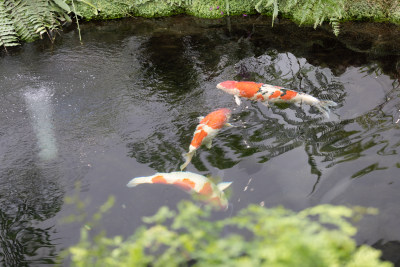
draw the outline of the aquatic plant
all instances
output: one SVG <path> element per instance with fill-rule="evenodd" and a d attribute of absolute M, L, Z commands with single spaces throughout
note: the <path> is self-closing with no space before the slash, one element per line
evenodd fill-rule
<path fill-rule="evenodd" d="M 351 237 L 357 230 L 348 220 L 353 219 L 359 219 L 361 214 L 377 212 L 375 210 L 357 207 L 351 209 L 343 206 L 322 205 L 295 212 L 280 207 L 274 208 L 266 208 L 256 205 L 250 205 L 231 218 L 213 221 L 209 219 L 211 212 L 210 208 L 201 208 L 189 201 L 185 201 L 178 204 L 178 212 L 162 207 L 154 216 L 142 218 L 148 226 L 139 228 L 134 234 L 125 240 L 120 236 L 107 238 L 104 234 L 95 237 L 94 241 L 90 241 L 88 228 L 81 228 L 81 241 L 68 249 L 73 266 L 296 266 L 301 262 L 303 266 L 382 266 L 393 266 L 388 262 L 382 262 L 379 258 L 381 252 L 366 245 L 358 247 Z"/>

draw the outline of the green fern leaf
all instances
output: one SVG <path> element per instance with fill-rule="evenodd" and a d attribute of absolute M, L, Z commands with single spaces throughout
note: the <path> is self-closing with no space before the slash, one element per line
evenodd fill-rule
<path fill-rule="evenodd" d="M 12 22 L 8 14 L 4 4 L 4 1 L 0 1 L 0 46 L 4 46 L 5 47 L 10 46 L 14 46 L 18 45 L 17 33 L 16 32 Z"/>
<path fill-rule="evenodd" d="M 332 24 L 333 31 L 336 36 L 338 36 L 340 32 L 340 24 L 338 19 L 336 18 L 331 18 L 330 21 L 331 26 Z"/>
<path fill-rule="evenodd" d="M 66 2 L 62 0 L 53 0 L 55 4 L 68 13 L 72 12 L 71 11 L 70 6 L 69 8 L 68 4 L 64 3 Z"/>
<path fill-rule="evenodd" d="M 37 34 L 32 24 L 34 24 L 33 19 L 29 17 L 29 13 L 28 6 L 23 2 L 19 0 L 16 1 L 12 0 L 6 0 L 6 6 L 7 10 L 10 14 L 17 34 L 20 39 L 24 41 L 32 41 L 37 38 Z"/>

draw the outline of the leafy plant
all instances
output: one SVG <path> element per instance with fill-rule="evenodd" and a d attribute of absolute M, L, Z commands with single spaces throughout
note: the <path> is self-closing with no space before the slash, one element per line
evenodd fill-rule
<path fill-rule="evenodd" d="M 166 207 L 162 207 L 153 217 L 149 217 L 142 219 L 150 226 L 139 228 L 134 235 L 125 240 L 119 236 L 109 238 L 103 235 L 97 236 L 92 243 L 89 237 L 89 230 L 82 228 L 81 233 L 81 241 L 68 249 L 74 266 L 209 266 L 299 266 L 365 266 L 393 266 L 389 263 L 378 260 L 381 252 L 365 245 L 357 247 L 351 236 L 355 234 L 356 229 L 348 220 L 359 218 L 360 214 L 375 213 L 375 210 L 360 208 L 349 208 L 341 206 L 322 205 L 306 209 L 297 213 L 280 207 L 276 208 L 265 208 L 255 205 L 251 205 L 241 211 L 234 217 L 210 222 L 211 209 L 207 207 L 203 209 L 190 202 L 181 202 L 178 206 L 178 212 L 173 211 Z"/>
<path fill-rule="evenodd" d="M 0 45 L 5 47 L 19 45 L 18 41 L 30 42 L 42 37 L 43 34 L 47 34 L 52 41 L 54 35 L 53 32 L 57 30 L 63 22 L 70 22 L 71 20 L 68 14 L 71 12 L 74 2 L 65 0 L 0 0 Z M 89 0 L 74 0 L 76 1 L 91 5 Z"/>
<path fill-rule="evenodd" d="M 78 16 L 86 20 L 97 19 L 111 19 L 132 16 L 159 17 L 183 13 L 206 18 L 219 18 L 229 15 L 235 15 L 260 13 L 273 15 L 272 24 L 279 13 L 294 20 L 300 24 L 314 24 L 314 28 L 326 21 L 331 24 L 335 35 L 339 34 L 341 21 L 347 19 L 371 19 L 379 21 L 388 20 L 395 23 L 400 21 L 400 11 L 396 0 L 381 0 L 377 1 L 363 0 L 352 1 L 348 0 L 218 0 L 116 0 L 112 1 L 106 0 L 0 0 L 0 45 L 5 47 L 18 45 L 18 41 L 32 41 L 47 33 L 53 39 L 53 31 L 57 30 L 64 22 L 71 21 L 70 15 L 74 17 L 79 28 Z"/>
<path fill-rule="evenodd" d="M 274 20 L 278 15 L 279 11 L 288 14 L 288 13 L 292 14 L 294 20 L 298 22 L 300 25 L 304 23 L 313 23 L 315 28 L 326 20 L 329 20 L 330 23 L 336 36 L 339 34 L 339 20 L 342 19 L 345 12 L 345 0 L 287 0 L 283 1 L 273 0 L 260 0 L 255 7 L 261 13 L 263 9 L 267 9 L 271 6 L 273 6 L 272 19 L 272 25 Z"/>
<path fill-rule="evenodd" d="M 4 6 L 3 2 L 0 1 L 0 46 L 4 46 L 5 47 L 18 45 L 17 40 L 17 35 L 15 31 L 15 29 L 9 14 L 8 13 L 5 6 Z"/>

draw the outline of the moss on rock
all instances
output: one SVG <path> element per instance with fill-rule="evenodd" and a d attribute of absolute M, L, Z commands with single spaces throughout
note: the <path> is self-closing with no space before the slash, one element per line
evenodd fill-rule
<path fill-rule="evenodd" d="M 136 16 L 149 17 L 158 17 L 169 16 L 179 14 L 184 12 L 184 7 L 174 3 L 169 3 L 166 1 L 143 1 L 144 3 L 135 4 L 132 10 L 132 15 Z"/>
<path fill-rule="evenodd" d="M 186 13 L 197 17 L 206 18 L 220 18 L 229 15 L 255 14 L 257 12 L 255 8 L 255 1 L 228 0 L 192 0 L 192 4 L 186 7 Z"/>
<path fill-rule="evenodd" d="M 380 21 L 385 20 L 386 16 L 386 11 L 384 5 L 382 5 L 381 1 L 376 1 L 356 0 L 347 1 L 346 6 L 346 15 L 345 19 L 355 20 L 376 20 Z"/>
<path fill-rule="evenodd" d="M 129 16 L 132 11 L 134 5 L 134 1 L 130 0 L 120 0 L 116 1 L 108 0 L 91 0 L 92 6 L 80 1 L 75 1 L 75 4 L 78 15 L 82 17 L 86 20 L 95 20 L 114 19 L 121 18 Z"/>
<path fill-rule="evenodd" d="M 391 9 L 392 12 L 391 12 L 390 16 L 389 21 L 393 23 L 400 24 L 400 2 L 398 2 L 397 5 L 393 6 Z"/>

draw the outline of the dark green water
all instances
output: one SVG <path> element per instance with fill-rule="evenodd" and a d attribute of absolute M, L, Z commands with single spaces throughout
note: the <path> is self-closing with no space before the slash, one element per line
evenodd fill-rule
<path fill-rule="evenodd" d="M 211 149 L 201 148 L 186 170 L 234 182 L 231 187 L 230 210 L 217 215 L 222 217 L 230 215 L 251 203 L 269 206 L 281 205 L 296 210 L 323 203 L 370 206 L 380 209 L 379 215 L 367 217 L 357 224 L 359 231 L 356 237 L 359 244 L 369 244 L 383 249 L 385 258 L 399 263 L 400 242 L 400 147 L 400 34 L 397 26 L 370 24 L 350 24 L 343 26 L 339 40 L 326 29 L 300 28 L 284 20 L 270 28 L 270 18 L 250 17 L 208 21 L 184 17 L 151 20 L 136 19 L 81 25 L 84 45 L 80 45 L 76 30 L 66 29 L 52 44 L 45 40 L 25 45 L 0 56 L 0 265 L 17 266 L 53 264 L 61 250 L 79 240 L 80 222 L 64 224 L 59 221 L 65 216 L 79 213 L 74 206 L 64 204 L 64 197 L 76 194 L 76 182 L 80 182 L 81 199 L 91 199 L 86 205 L 86 212 L 91 215 L 113 194 L 117 203 L 94 232 L 103 227 L 109 235 L 130 235 L 141 223 L 141 217 L 154 214 L 162 204 L 174 207 L 179 200 L 191 198 L 177 188 L 160 185 L 146 185 L 128 189 L 125 184 L 134 177 L 179 170 L 199 117 L 221 107 L 233 109 L 232 123 L 237 127 L 223 129 L 215 139 Z M 261 104 L 245 100 L 238 108 L 232 97 L 217 89 L 216 84 L 225 80 L 250 80 L 284 86 L 308 93 L 319 98 L 335 100 L 338 104 L 328 120 L 308 106 L 288 105 L 273 106 L 269 109 Z"/>

